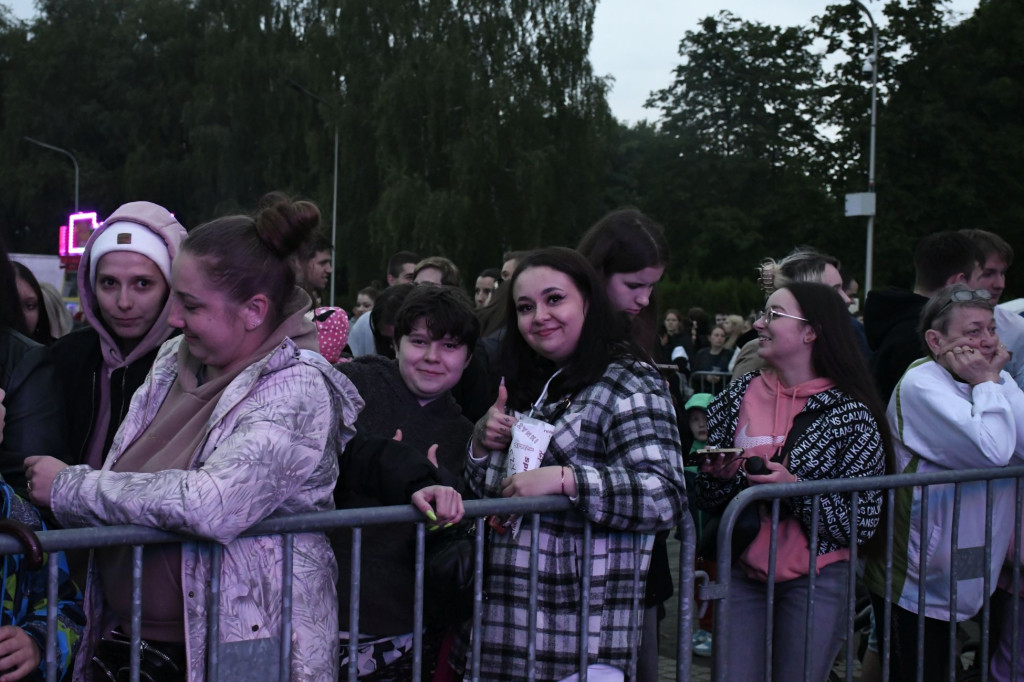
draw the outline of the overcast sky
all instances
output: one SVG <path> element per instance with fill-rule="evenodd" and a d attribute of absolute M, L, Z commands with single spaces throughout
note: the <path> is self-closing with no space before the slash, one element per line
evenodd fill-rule
<path fill-rule="evenodd" d="M 616 78 L 608 100 L 616 118 L 633 123 L 643 119 L 653 120 L 657 118 L 656 110 L 643 109 L 643 105 L 651 92 L 665 87 L 672 82 L 672 71 L 679 63 L 678 46 L 685 32 L 696 29 L 700 19 L 727 9 L 742 19 L 785 26 L 808 25 L 812 17 L 821 13 L 829 2 L 825 0 L 778 0 L 772 3 L 761 0 L 600 0 L 596 13 L 591 51 L 591 61 L 596 75 L 610 75 Z M 979 0 L 952 0 L 950 6 L 955 11 L 969 16 L 977 6 Z M 884 3 L 880 0 L 864 0 L 877 21 L 881 21 Z"/>
<path fill-rule="evenodd" d="M 634 122 L 644 119 L 654 120 L 657 112 L 644 109 L 643 105 L 650 93 L 671 84 L 673 68 L 679 64 L 678 45 L 685 32 L 696 28 L 700 19 L 726 9 L 743 19 L 788 26 L 809 24 L 811 18 L 822 11 L 829 0 L 777 0 L 773 3 L 762 0 L 600 0 L 596 12 L 591 58 L 596 75 L 612 75 L 615 80 L 609 99 L 612 111 L 619 120 Z M 29 19 L 35 12 L 32 0 L 0 0 L 12 8 L 16 16 Z M 978 0 L 952 0 L 951 8 L 968 16 L 978 6 Z M 882 0 L 864 0 L 878 21 L 881 17 Z"/>

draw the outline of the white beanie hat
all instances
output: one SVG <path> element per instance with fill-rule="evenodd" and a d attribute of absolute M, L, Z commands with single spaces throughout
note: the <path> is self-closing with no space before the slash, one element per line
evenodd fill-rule
<path fill-rule="evenodd" d="M 169 285 L 171 278 L 171 259 L 166 242 L 158 235 L 148 228 L 136 223 L 125 221 L 118 221 L 108 225 L 96 238 L 91 245 L 89 262 L 91 282 L 95 287 L 97 272 L 97 266 L 100 259 L 109 252 L 120 251 L 136 252 L 152 260 L 160 270 Z"/>

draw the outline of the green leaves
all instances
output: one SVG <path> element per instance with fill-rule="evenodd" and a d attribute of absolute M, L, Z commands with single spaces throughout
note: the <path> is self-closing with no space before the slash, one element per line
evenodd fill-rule
<path fill-rule="evenodd" d="M 143 197 L 167 205 L 190 227 L 226 212 L 251 210 L 261 193 L 277 187 L 316 200 L 329 225 L 334 173 L 333 142 L 335 126 L 339 134 L 338 254 L 351 291 L 380 276 L 388 254 L 400 249 L 449 256 L 469 273 L 500 264 L 502 250 L 572 242 L 603 210 L 601 188 L 608 157 L 606 140 L 612 125 L 603 83 L 594 77 L 587 57 L 595 0 L 456 0 L 350 2 L 341 0 L 46 0 L 28 35 L 3 17 L 0 33 L 8 60 L 0 83 L 4 121 L 0 152 L 14 162 L 0 171 L 5 187 L 19 187 L 0 196 L 0 214 L 37 227 L 42 251 L 56 251 L 56 228 L 71 209 L 67 163 L 21 148 L 20 135 L 28 134 L 74 150 L 82 167 L 82 203 L 106 215 L 122 202 Z M 47 181 L 28 188 L 19 180 L 43 174 Z"/>
<path fill-rule="evenodd" d="M 831 4 L 805 26 L 785 27 L 753 22 L 726 12 L 707 18 L 680 38 L 680 63 L 669 82 L 648 100 L 661 119 L 629 128 L 615 125 L 605 98 L 610 83 L 593 75 L 588 56 L 596 0 L 191 0 L 41 0 L 39 17 L 29 27 L 0 14 L 0 217 L 14 249 L 56 252 L 57 228 L 72 208 L 73 175 L 69 160 L 24 143 L 24 134 L 72 150 L 81 166 L 81 205 L 106 215 L 123 202 L 143 198 L 166 205 L 189 227 L 226 212 L 248 211 L 266 190 L 283 189 L 317 201 L 329 227 L 334 181 L 333 131 L 339 133 L 338 232 L 339 292 L 354 291 L 381 275 L 386 257 L 399 248 L 449 256 L 469 275 L 498 262 L 504 249 L 576 243 L 584 230 L 608 209 L 633 204 L 664 223 L 673 252 L 669 274 L 675 281 L 750 277 L 756 262 L 808 242 L 841 258 L 855 272 L 863 268 L 864 221 L 843 218 L 843 194 L 866 189 L 871 78 L 863 71 L 872 40 L 864 16 L 850 3 Z M 1024 227 L 1022 85 L 1024 2 L 988 0 L 965 23 L 953 24 L 944 1 L 889 0 L 880 12 L 876 283 L 906 285 L 912 280 L 911 250 L 918 237 L 938 229 L 983 226 L 1017 242 Z"/>

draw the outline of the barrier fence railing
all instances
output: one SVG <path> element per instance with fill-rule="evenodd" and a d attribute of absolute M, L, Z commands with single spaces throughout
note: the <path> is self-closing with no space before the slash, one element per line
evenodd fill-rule
<path fill-rule="evenodd" d="M 250 650 L 245 657 L 221 655 L 219 640 L 219 591 L 223 546 L 213 542 L 139 526 L 119 526 L 47 531 L 37 534 L 44 551 L 132 546 L 130 682 L 140 680 L 141 621 L 143 546 L 198 541 L 211 551 L 211 580 L 207 597 L 208 613 L 206 679 L 210 682 L 221 680 L 290 680 L 290 624 L 293 534 L 352 528 L 351 546 L 349 631 L 358 633 L 362 527 L 400 523 L 416 523 L 413 680 L 421 680 L 424 621 L 424 561 L 427 530 L 422 514 L 409 505 L 299 514 L 266 520 L 246 531 L 242 536 L 284 536 L 283 561 L 282 630 L 276 651 L 262 660 Z M 475 632 L 481 628 L 485 518 L 492 515 L 523 514 L 525 528 L 532 528 L 530 595 L 526 595 L 531 621 L 536 624 L 537 594 L 538 533 L 541 513 L 557 513 L 571 510 L 571 503 L 563 496 L 475 500 L 465 502 L 466 516 L 475 520 L 476 528 L 473 625 Z M 679 643 L 675 678 L 681 682 L 690 680 L 690 639 L 693 614 L 695 530 L 688 513 L 679 528 L 680 570 L 677 581 Z M 48 578 L 47 644 L 45 655 L 48 682 L 57 682 L 56 619 L 57 562 L 51 562 Z M 634 614 L 630 635 L 633 653 L 628 676 L 635 679 L 640 636 L 639 614 L 643 612 L 644 582 L 640 579 L 639 563 L 634 578 Z M 591 523 L 584 522 L 580 623 L 588 623 L 587 605 L 590 586 Z M 340 671 L 339 679 L 357 680 L 356 668 L 358 640 L 353 636 L 349 644 L 349 666 Z M 584 627 L 578 651 L 565 654 L 578 657 L 581 682 L 587 680 L 587 633 Z M 23 548 L 12 536 L 0 535 L 0 555 L 23 553 Z M 473 665 L 465 679 L 479 679 L 480 637 L 473 637 Z M 530 661 L 534 662 L 535 653 L 531 650 Z"/>
<path fill-rule="evenodd" d="M 725 371 L 693 371 L 690 376 L 690 386 L 694 391 L 715 394 L 721 392 L 729 383 L 731 379 L 731 372 Z"/>
<path fill-rule="evenodd" d="M 1024 467 L 908 474 L 873 478 L 828 480 L 754 486 L 738 494 L 724 510 L 717 536 L 719 575 L 716 581 L 703 580 L 697 591 L 701 598 L 715 603 L 713 680 L 731 680 L 727 632 L 736 624 L 729 613 L 730 571 L 733 562 L 731 540 L 740 513 L 751 504 L 768 503 L 772 526 L 771 556 L 777 551 L 775 537 L 783 499 L 812 496 L 815 511 L 823 494 L 850 494 L 853 510 L 847 524 L 853 537 L 859 520 L 858 498 L 866 491 L 882 491 L 887 509 L 893 510 L 899 489 L 952 486 L 954 491 L 951 514 L 958 529 L 965 485 L 984 486 L 987 525 L 984 549 L 959 546 L 954 531 L 951 548 L 950 610 L 955 613 L 958 582 L 983 579 L 984 599 L 981 614 L 980 679 L 986 679 L 988 658 L 991 576 L 984 568 L 992 565 L 992 524 L 1013 524 L 1014 537 L 1020 538 L 1024 490 Z M 283 583 L 291 583 L 292 534 L 352 528 L 349 629 L 358 633 L 361 542 L 361 528 L 381 524 L 416 523 L 413 680 L 420 680 L 425 589 L 423 572 L 427 530 L 421 513 L 407 505 L 293 515 L 267 520 L 248 530 L 243 536 L 284 536 Z M 47 531 L 38 535 L 44 551 L 122 546 L 132 546 L 133 565 L 131 631 L 132 648 L 130 680 L 138 681 L 141 616 L 142 549 L 145 545 L 184 542 L 198 539 L 136 526 Z M 272 660 L 225 658 L 219 652 L 217 621 L 221 545 L 207 541 L 215 568 L 208 595 L 209 611 L 207 679 L 286 680 L 290 677 L 288 619 Z M 466 501 L 467 518 L 477 519 L 473 623 L 478 632 L 481 625 L 485 517 L 492 515 L 523 514 L 536 539 L 541 513 L 562 513 L 572 508 L 566 497 L 555 496 Z M 687 513 L 680 527 L 679 564 L 676 582 L 676 681 L 690 680 L 696 533 Z M 852 545 L 847 579 L 849 590 L 846 614 L 846 680 L 853 680 L 855 586 L 857 579 L 858 548 Z M 47 681 L 56 681 L 56 595 L 58 575 L 56 562 L 50 562 L 48 580 Z M 885 593 L 892 592 L 894 515 L 888 512 L 878 532 L 884 534 Z M 994 486 L 1013 484 L 1014 518 L 992 518 Z M 815 540 L 820 519 L 816 510 L 812 518 L 808 602 L 813 605 L 816 568 Z M 889 630 L 890 601 L 886 600 L 882 631 L 882 676 L 887 681 L 891 638 Z M 533 541 L 530 562 L 533 572 L 528 600 L 532 620 L 536 621 L 537 597 L 536 584 L 537 542 Z M 586 604 L 590 578 L 589 570 L 581 571 L 581 622 L 587 622 Z M 21 554 L 22 546 L 12 537 L 0 536 L 0 554 Z M 356 680 L 356 639 L 349 643 L 350 663 L 340 679 Z M 581 680 L 585 680 L 588 657 L 584 641 L 576 650 L 565 655 L 578 657 Z M 479 678 L 479 638 L 473 638 L 473 666 L 466 679 Z M 643 585 L 638 576 L 634 583 L 634 611 L 642 611 Z M 1024 634 L 1017 631 L 1019 599 L 1012 600 L 1013 642 Z M 955 655 L 956 617 L 950 619 L 950 659 Z M 768 575 L 768 618 L 770 623 L 774 568 Z M 1012 583 L 1020 585 L 1020 565 L 1013 563 Z M 639 643 L 639 622 L 633 619 L 632 642 Z M 1018 661 L 1014 650 L 1013 671 L 1024 671 L 1024 661 Z M 290 591 L 283 590 L 284 613 L 290 608 Z M 919 635 L 916 656 L 921 663 L 925 652 Z M 590 542 L 590 525 L 584 524 L 584 548 Z M 634 678 L 637 662 L 635 653 L 627 673 Z M 765 644 L 770 667 L 771 628 Z M 927 518 L 928 495 L 923 495 L 923 518 Z M 580 563 L 589 569 L 588 550 Z M 924 606 L 923 585 L 919 593 L 919 605 Z M 951 659 L 949 680 L 955 677 Z M 916 679 L 923 679 L 921 664 Z"/>
<path fill-rule="evenodd" d="M 772 654 L 772 606 L 778 526 L 782 499 L 800 497 L 813 497 L 811 526 L 808 530 L 810 549 L 807 627 L 812 623 L 815 578 L 817 570 L 816 543 L 820 521 L 819 509 L 821 495 L 841 493 L 850 495 L 852 507 L 848 528 L 851 537 L 856 537 L 859 517 L 858 501 L 861 493 L 881 490 L 884 495 L 884 527 L 879 527 L 876 533 L 884 533 L 884 592 L 892 595 L 896 492 L 901 489 L 953 487 L 951 544 L 948 548 L 951 562 L 950 571 L 948 680 L 956 679 L 957 603 L 958 583 L 969 580 L 983 579 L 983 603 L 981 611 L 981 643 L 975 653 L 981 680 L 988 679 L 990 599 L 994 587 L 990 568 L 994 559 L 1001 567 L 1003 557 L 992 556 L 992 530 L 994 524 L 1011 524 L 1020 548 L 1024 483 L 1024 466 L 892 475 L 880 477 L 837 479 L 751 486 L 732 499 L 723 512 L 717 535 L 718 579 L 698 586 L 698 597 L 715 602 L 714 622 L 713 679 L 720 682 L 730 680 L 731 653 L 727 645 L 730 629 L 743 626 L 734 622 L 729 608 L 732 556 L 732 538 L 741 514 L 751 504 L 770 503 L 771 530 L 766 619 L 765 680 L 771 680 Z M 985 543 L 980 555 L 977 547 L 960 547 L 958 543 L 964 486 L 984 486 L 985 503 Z M 848 573 L 848 602 L 846 611 L 845 680 L 853 680 L 855 595 L 858 564 L 858 547 L 851 543 Z M 993 518 L 994 485 L 1014 485 L 1014 518 Z M 888 681 L 892 639 L 890 629 L 892 601 L 886 597 L 882 624 L 882 680 Z M 916 680 L 923 681 L 925 620 L 918 620 L 916 656 Z M 1022 633 L 1018 632 L 1020 599 L 1012 600 L 1012 642 L 1019 642 Z M 1018 661 L 1016 645 L 1012 650 L 1011 669 L 1016 680 L 1024 670 L 1024 661 Z M 804 656 L 805 664 L 803 679 L 810 680 L 811 639 L 807 638 Z M 925 580 L 920 580 L 918 592 L 918 614 L 925 611 Z M 929 495 L 921 494 L 920 524 L 928 517 Z M 1020 587 L 1020 562 L 1012 563 L 1012 585 Z M 918 575 L 927 575 L 926 553 L 922 552 Z M 918 527 L 923 538 L 929 530 Z"/>

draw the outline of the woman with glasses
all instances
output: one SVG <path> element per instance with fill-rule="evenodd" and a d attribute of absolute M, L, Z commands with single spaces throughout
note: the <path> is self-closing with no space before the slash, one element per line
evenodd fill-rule
<path fill-rule="evenodd" d="M 882 475 L 888 440 L 883 411 L 862 356 L 849 329 L 849 315 L 844 302 L 832 287 L 819 283 L 795 282 L 773 291 L 754 326 L 758 333 L 758 355 L 767 365 L 733 383 L 708 406 L 708 448 L 740 448 L 740 453 L 706 457 L 697 478 L 696 496 L 699 507 L 718 512 L 745 487 L 763 484 Z M 760 679 L 769 665 L 776 680 L 804 679 L 805 651 L 810 653 L 811 680 L 825 680 L 844 637 L 848 596 L 850 545 L 864 543 L 876 532 L 882 497 L 877 491 L 860 494 L 856 536 L 850 536 L 851 497 L 837 493 L 820 495 L 816 537 L 813 621 L 807 628 L 811 523 L 815 500 L 810 496 L 785 497 L 780 503 L 774 585 L 768 586 L 771 517 L 762 509 L 755 538 L 733 558 L 728 605 L 732 629 L 716 636 L 729 650 L 731 679 Z M 775 592 L 771 640 L 766 635 L 769 586 Z M 767 643 L 772 644 L 772 660 L 766 660 Z"/>
<path fill-rule="evenodd" d="M 780 261 L 765 259 L 758 268 L 758 284 L 766 297 L 772 294 L 775 290 L 783 287 L 792 282 L 816 282 L 824 284 L 835 290 L 848 305 L 849 300 L 842 288 L 842 278 L 839 271 L 840 263 L 836 258 L 819 252 L 809 247 L 803 246 L 796 249 Z M 764 366 L 764 361 L 759 357 L 757 337 L 741 346 L 732 365 L 732 376 L 733 380 Z M 857 326 L 848 321 L 849 332 L 858 333 Z M 863 330 L 859 329 L 859 337 L 863 337 Z M 862 347 L 866 349 L 866 342 L 861 341 Z"/>
<path fill-rule="evenodd" d="M 1024 394 L 1003 368 L 1011 357 L 997 335 L 990 294 L 985 289 L 971 290 L 966 284 L 956 284 L 940 290 L 922 309 L 921 337 L 929 355 L 913 363 L 900 380 L 889 403 L 888 418 L 894 432 L 895 473 L 930 472 L 995 467 L 1024 464 Z M 950 621 L 960 622 L 979 613 L 985 597 L 983 573 L 990 573 L 989 595 L 994 589 L 1014 531 L 1015 479 L 1003 479 L 992 482 L 965 483 L 960 488 L 960 520 L 953 547 L 954 485 L 941 485 L 900 490 L 893 511 L 896 527 L 892 560 L 891 627 L 891 679 L 916 679 L 918 663 L 917 652 L 919 619 L 924 616 L 923 676 L 927 680 L 948 678 Z M 873 596 L 876 619 L 881 623 L 884 613 L 886 567 L 882 556 L 869 562 L 864 580 Z M 973 554 L 979 559 L 986 542 L 986 524 L 991 528 L 991 561 L 972 570 L 960 561 L 955 601 L 951 591 L 952 557 Z M 988 490 L 992 497 L 991 524 L 986 513 Z M 921 590 L 925 598 L 923 614 L 918 607 Z M 927 517 L 923 517 L 923 496 L 927 495 Z"/>

